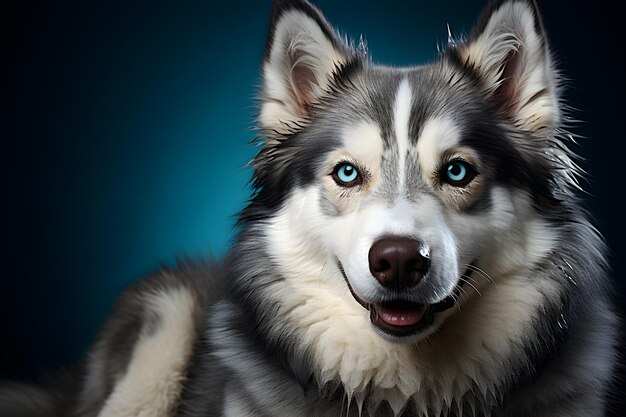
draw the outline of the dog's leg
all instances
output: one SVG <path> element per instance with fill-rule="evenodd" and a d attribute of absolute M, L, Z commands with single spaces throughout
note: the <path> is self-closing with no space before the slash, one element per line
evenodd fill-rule
<path fill-rule="evenodd" d="M 171 415 L 178 403 L 186 373 L 186 369 L 192 352 L 195 336 L 194 312 L 197 308 L 195 298 L 189 289 L 181 287 L 155 291 L 144 295 L 147 308 L 158 321 L 150 326 L 144 327 L 134 348 L 125 374 L 115 386 L 99 415 L 101 417 L 127 416 L 142 417 L 166 417 Z"/>

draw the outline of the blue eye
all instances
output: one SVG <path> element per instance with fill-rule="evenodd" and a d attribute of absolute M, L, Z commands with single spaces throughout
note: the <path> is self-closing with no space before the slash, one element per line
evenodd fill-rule
<path fill-rule="evenodd" d="M 473 178 L 475 174 L 471 167 L 466 163 L 462 161 L 454 161 L 447 164 L 444 169 L 443 177 L 446 182 L 454 186 L 463 186 L 468 184 Z"/>
<path fill-rule="evenodd" d="M 355 166 L 347 162 L 344 162 L 337 165 L 333 173 L 333 177 L 335 181 L 338 185 L 346 187 L 350 187 L 358 185 L 362 183 L 361 175 Z"/>

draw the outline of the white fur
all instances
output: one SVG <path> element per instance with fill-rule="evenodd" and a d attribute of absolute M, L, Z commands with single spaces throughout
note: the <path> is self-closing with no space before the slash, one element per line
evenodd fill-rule
<path fill-rule="evenodd" d="M 396 93 L 394 108 L 394 126 L 397 146 L 398 148 L 398 183 L 399 187 L 398 192 L 400 196 L 404 194 L 406 171 L 406 158 L 409 148 L 410 143 L 409 138 L 409 128 L 412 99 L 412 93 L 409 81 L 405 77 L 400 84 Z"/>
<path fill-rule="evenodd" d="M 153 334 L 142 333 L 130 359 L 126 373 L 115 386 L 114 390 L 106 401 L 99 417 L 169 417 L 177 405 L 186 374 L 186 370 L 193 346 L 195 330 L 193 318 L 195 306 L 195 299 L 190 291 L 183 287 L 179 288 L 156 292 L 145 296 L 145 301 L 150 311 L 159 317 L 158 327 Z"/>
<path fill-rule="evenodd" d="M 492 203 L 494 207 L 489 220 L 490 224 L 492 247 L 485 250 L 483 261 L 495 276 L 505 276 L 517 274 L 541 260 L 554 246 L 558 232 L 545 221 L 536 217 L 533 213 L 530 197 L 523 193 L 511 191 L 501 187 L 494 187 L 492 194 Z"/>

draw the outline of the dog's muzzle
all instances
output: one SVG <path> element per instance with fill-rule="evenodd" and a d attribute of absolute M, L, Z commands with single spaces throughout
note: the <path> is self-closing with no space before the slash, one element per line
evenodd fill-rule
<path fill-rule="evenodd" d="M 447 310 L 453 307 L 460 296 L 460 293 L 464 280 L 459 280 L 459 282 L 452 292 L 440 302 L 428 305 L 415 303 L 404 299 L 400 299 L 375 303 L 367 303 L 358 296 L 353 289 L 348 279 L 342 264 L 338 260 L 338 266 L 343 276 L 354 299 L 370 313 L 370 319 L 373 325 L 385 333 L 396 338 L 410 337 L 418 334 L 432 325 L 436 314 Z M 470 268 L 463 274 L 469 277 L 473 271 Z M 403 255 L 398 255 L 398 258 L 405 259 Z M 394 283 L 393 286 L 397 288 L 398 284 Z"/>

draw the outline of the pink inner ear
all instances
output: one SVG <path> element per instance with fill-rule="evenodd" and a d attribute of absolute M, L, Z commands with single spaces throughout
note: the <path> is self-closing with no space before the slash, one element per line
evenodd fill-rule
<path fill-rule="evenodd" d="M 298 105 L 298 111 L 304 114 L 307 105 L 311 104 L 315 99 L 315 89 L 318 85 L 318 81 L 312 68 L 311 68 L 305 64 L 296 64 L 292 69 L 291 73 L 292 83 L 294 90 L 294 97 Z"/>
<path fill-rule="evenodd" d="M 310 59 L 302 50 L 295 49 L 289 52 L 289 60 L 291 64 L 290 78 L 292 90 L 291 93 L 297 106 L 296 110 L 299 116 L 304 116 L 306 113 L 306 107 L 315 101 L 315 88 L 320 84 L 315 74 L 315 70 L 307 60 Z"/>
<path fill-rule="evenodd" d="M 507 113 L 514 113 L 519 103 L 520 95 L 520 82 L 521 64 L 523 58 L 520 51 L 510 51 L 503 63 L 503 69 L 501 77 L 501 83 L 494 93 L 494 97 L 500 106 L 505 109 Z"/>

